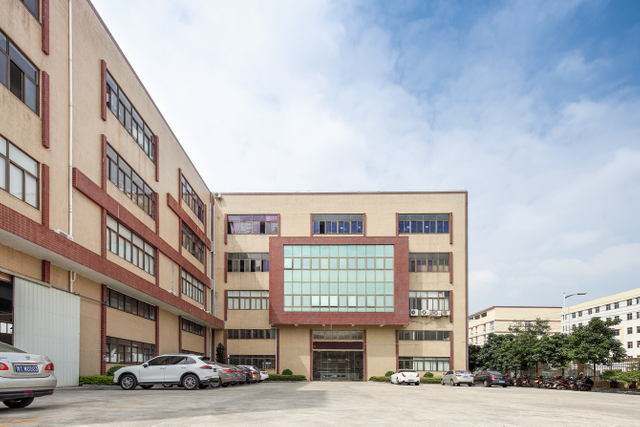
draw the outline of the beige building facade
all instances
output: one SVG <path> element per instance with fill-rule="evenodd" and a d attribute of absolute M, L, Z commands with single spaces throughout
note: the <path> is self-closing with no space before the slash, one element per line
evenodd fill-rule
<path fill-rule="evenodd" d="M 0 0 L 0 234 L 1 340 L 46 353 L 55 360 L 59 378 L 68 372 L 71 386 L 79 375 L 99 374 L 115 364 L 139 363 L 158 353 L 183 351 L 203 354 L 211 351 L 212 330 L 223 328 L 223 322 L 212 314 L 211 249 L 211 193 L 90 2 L 86 0 L 24 2 L 17 0 Z M 62 330 L 77 331 L 65 338 L 66 345 L 41 343 L 36 337 L 56 319 L 69 324 Z M 54 307 L 45 317 L 37 306 L 37 301 L 69 298 L 68 313 Z"/>
<path fill-rule="evenodd" d="M 468 318 L 468 330 L 469 344 L 479 345 L 483 346 L 489 334 L 510 334 L 509 327 L 519 322 L 527 323 L 535 321 L 537 318 L 549 321 L 550 333 L 555 334 L 561 332 L 561 327 L 562 307 L 509 306 L 494 306 L 471 315 Z"/>
<path fill-rule="evenodd" d="M 215 285 L 218 296 L 216 313 L 225 320 L 225 330 L 215 332 L 215 340 L 224 343 L 228 360 L 232 363 L 248 363 L 277 372 L 288 369 L 314 380 L 361 380 L 400 368 L 413 368 L 425 373 L 467 368 L 467 192 L 411 193 L 326 193 L 214 194 L 215 262 Z"/>

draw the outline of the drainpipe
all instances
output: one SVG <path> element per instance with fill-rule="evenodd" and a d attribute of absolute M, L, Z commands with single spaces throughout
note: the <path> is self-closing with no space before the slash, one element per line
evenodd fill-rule
<path fill-rule="evenodd" d="M 69 10 L 68 29 L 69 71 L 69 154 L 69 213 L 69 235 L 71 240 L 73 240 L 73 169 L 73 40 L 72 12 L 73 4 L 73 0 L 69 0 L 68 5 Z"/>

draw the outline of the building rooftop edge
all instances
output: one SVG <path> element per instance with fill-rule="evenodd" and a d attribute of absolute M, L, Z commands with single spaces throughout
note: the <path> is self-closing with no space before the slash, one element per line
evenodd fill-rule
<path fill-rule="evenodd" d="M 493 306 L 486 309 L 481 310 L 475 313 L 468 315 L 468 317 L 471 317 L 484 312 L 487 311 L 497 308 L 541 308 L 558 309 L 562 309 L 562 307 L 560 306 L 507 306 Z"/>

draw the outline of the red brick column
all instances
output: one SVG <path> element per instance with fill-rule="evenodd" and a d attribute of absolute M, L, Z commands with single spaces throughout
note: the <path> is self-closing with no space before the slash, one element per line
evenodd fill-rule
<path fill-rule="evenodd" d="M 41 122 L 42 126 L 41 131 L 42 146 L 46 148 L 50 148 L 50 79 L 49 75 L 46 71 L 42 71 L 41 92 Z"/>
<path fill-rule="evenodd" d="M 50 41 L 50 33 L 49 0 L 42 0 L 41 5 L 41 47 L 42 51 L 45 55 L 49 55 Z"/>
<path fill-rule="evenodd" d="M 44 228 L 49 229 L 50 223 L 50 170 L 48 165 L 42 163 L 41 179 L 42 187 L 41 204 L 41 223 Z"/>
<path fill-rule="evenodd" d="M 50 261 L 44 260 L 42 260 L 42 281 L 46 283 L 50 283 Z"/>
<path fill-rule="evenodd" d="M 104 284 L 102 284 L 102 295 L 101 316 L 101 339 L 100 370 L 100 374 L 103 375 L 106 373 L 106 362 L 105 358 L 106 352 L 107 325 L 107 286 Z"/>

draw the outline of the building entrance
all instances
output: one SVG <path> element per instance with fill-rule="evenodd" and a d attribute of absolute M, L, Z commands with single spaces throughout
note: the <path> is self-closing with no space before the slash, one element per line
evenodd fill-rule
<path fill-rule="evenodd" d="M 313 381 L 363 381 L 364 351 L 313 351 Z"/>

